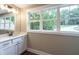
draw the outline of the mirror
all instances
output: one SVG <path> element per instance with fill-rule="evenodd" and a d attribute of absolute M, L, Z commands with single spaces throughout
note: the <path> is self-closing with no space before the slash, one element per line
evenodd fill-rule
<path fill-rule="evenodd" d="M 11 31 L 11 32 L 15 30 L 15 13 L 12 12 L 13 8 L 9 7 L 12 9 L 11 10 L 7 8 L 4 8 L 4 4 L 2 8 L 2 6 L 0 6 L 0 34 L 2 34 L 7 33 Z"/>

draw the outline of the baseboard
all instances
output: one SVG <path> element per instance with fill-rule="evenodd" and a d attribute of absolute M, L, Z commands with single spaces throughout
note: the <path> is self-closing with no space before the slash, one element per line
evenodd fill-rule
<path fill-rule="evenodd" d="M 51 55 L 51 54 L 41 51 L 30 48 L 26 48 L 28 49 L 26 50 L 36 54 L 41 55 Z"/>
<path fill-rule="evenodd" d="M 28 50 L 24 50 L 21 54 L 20 52 L 20 55 L 24 55 L 24 53 Z"/>

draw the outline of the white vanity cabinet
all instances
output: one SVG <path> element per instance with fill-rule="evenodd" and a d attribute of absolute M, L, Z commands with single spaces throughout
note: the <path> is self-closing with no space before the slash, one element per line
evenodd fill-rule
<path fill-rule="evenodd" d="M 24 40 L 20 40 L 22 41 L 18 43 L 17 46 L 17 50 L 18 54 L 20 54 L 25 51 L 27 47 L 26 40 L 25 41 L 23 36 L 22 38 Z"/>
<path fill-rule="evenodd" d="M 1 55 L 17 55 L 16 46 L 14 45 L 10 46 L 5 48 L 6 49 L 1 49 L 0 54 Z"/>
<path fill-rule="evenodd" d="M 0 43 L 0 55 L 12 55 L 16 54 L 16 46 L 11 43 L 11 41 L 8 41 Z"/>
<path fill-rule="evenodd" d="M 27 46 L 25 37 L 23 36 L 21 37 L 19 37 L 13 40 L 13 44 L 16 44 L 17 54 L 20 54 L 25 51 Z"/>
<path fill-rule="evenodd" d="M 22 36 L 15 38 L 1 43 L 0 44 L 0 55 L 18 55 L 22 53 L 22 52 L 26 50 L 27 44 L 26 45 L 26 40 L 25 36 Z"/>

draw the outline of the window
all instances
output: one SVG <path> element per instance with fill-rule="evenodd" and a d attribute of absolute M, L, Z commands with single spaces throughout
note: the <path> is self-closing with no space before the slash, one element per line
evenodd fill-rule
<path fill-rule="evenodd" d="M 62 8 L 60 8 L 60 12 L 61 18 L 60 16 L 61 20 L 61 31 L 79 31 L 79 6 L 77 5 L 73 5 L 75 6 L 70 6 Z"/>
<path fill-rule="evenodd" d="M 33 30 L 39 30 L 40 28 L 40 23 L 39 19 L 40 21 L 40 16 L 39 12 L 31 12 L 33 13 L 29 13 L 30 25 L 30 29 Z"/>
<path fill-rule="evenodd" d="M 30 29 L 33 30 L 40 30 L 41 28 L 39 27 L 42 27 L 43 30 L 54 30 L 52 31 L 56 30 L 56 24 L 55 26 L 56 22 L 55 24 L 56 20 L 56 9 L 46 9 L 48 10 L 43 10 L 39 12 L 40 11 L 36 12 L 33 12 L 29 13 L 29 17 L 30 21 L 29 20 L 30 24 Z M 43 24 L 42 26 L 40 25 Z"/>
<path fill-rule="evenodd" d="M 14 20 L 15 22 L 14 16 L 9 16 L 5 17 L 0 17 L 0 29 L 13 30 L 14 30 Z"/>
<path fill-rule="evenodd" d="M 67 6 L 69 5 L 63 5 L 65 6 L 60 6 L 56 7 L 52 8 L 54 7 L 50 8 L 45 8 L 47 9 L 42 8 L 44 9 L 37 11 L 39 10 L 30 11 L 29 14 L 29 18 L 30 30 L 36 30 L 45 31 L 43 30 L 48 31 L 46 30 L 51 31 L 77 31 L 78 33 L 79 29 L 79 5 L 73 5 Z"/>
<path fill-rule="evenodd" d="M 48 10 L 44 10 L 41 12 L 42 16 L 41 15 L 43 22 L 43 30 L 54 30 L 52 31 L 56 30 L 56 24 L 55 26 L 56 22 L 55 24 L 56 20 L 56 11 L 57 13 L 56 9 L 46 9 Z"/>

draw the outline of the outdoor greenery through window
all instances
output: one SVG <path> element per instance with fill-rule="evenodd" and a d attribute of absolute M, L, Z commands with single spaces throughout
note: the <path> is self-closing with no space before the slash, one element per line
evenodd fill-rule
<path fill-rule="evenodd" d="M 61 20 L 61 31 L 79 31 L 79 5 L 73 5 L 75 6 L 70 6 L 62 8 L 60 8 Z"/>
<path fill-rule="evenodd" d="M 40 30 L 40 26 L 41 26 L 43 30 L 56 30 L 56 24 L 55 26 L 56 22 L 55 24 L 56 18 L 56 9 L 48 9 L 46 10 L 42 10 L 41 12 L 37 11 L 39 12 L 33 12 L 29 13 L 30 25 L 30 29 L 33 30 Z M 42 26 L 40 25 L 42 22 L 43 25 Z"/>
<path fill-rule="evenodd" d="M 54 30 L 52 31 L 56 30 L 56 24 L 55 26 L 56 22 L 55 24 L 56 18 L 56 9 L 46 9 L 48 10 L 44 10 L 41 12 L 42 16 L 41 15 L 43 22 L 43 30 Z"/>
<path fill-rule="evenodd" d="M 40 14 L 37 12 L 31 12 L 33 13 L 29 13 L 30 18 L 29 16 L 30 20 L 30 29 L 35 30 L 39 30 L 40 28 L 40 21 L 39 23 L 40 18 Z"/>
<path fill-rule="evenodd" d="M 8 17 L 3 16 L 5 17 L 0 17 L 0 29 L 10 30 L 14 30 L 14 25 L 15 19 L 14 21 L 14 16 L 6 16 Z"/>
<path fill-rule="evenodd" d="M 30 11 L 29 14 L 29 20 L 30 24 L 29 22 L 30 26 L 30 30 L 48 30 L 52 31 L 50 30 L 54 31 L 58 31 L 56 30 L 63 31 L 79 31 L 79 5 L 73 5 L 69 6 L 65 6 L 63 7 L 61 6 L 53 8 L 54 7 L 50 8 L 46 9 L 48 8 L 41 10 L 34 12 L 36 11 Z M 59 13 L 58 11 L 59 9 Z M 60 22 L 57 22 L 58 21 Z"/>

